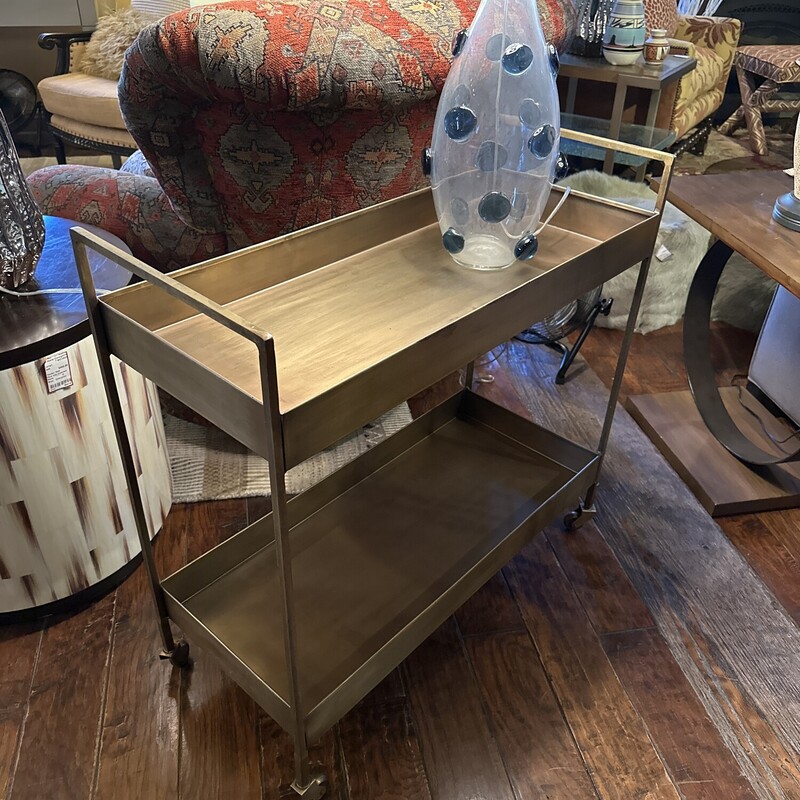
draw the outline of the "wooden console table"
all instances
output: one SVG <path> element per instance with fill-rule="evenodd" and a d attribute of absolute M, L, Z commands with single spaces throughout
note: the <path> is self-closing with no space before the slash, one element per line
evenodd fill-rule
<path fill-rule="evenodd" d="M 707 320 L 717 281 L 733 251 L 739 253 L 793 294 L 800 297 L 800 235 L 772 221 L 774 199 L 792 189 L 792 179 L 780 171 L 750 171 L 738 173 L 678 177 L 672 181 L 668 199 L 718 238 L 699 266 L 688 300 L 684 328 L 684 355 L 694 396 L 688 391 L 628 397 L 626 407 L 712 516 L 800 506 L 800 462 L 773 465 L 764 463 L 787 455 L 764 437 L 755 418 L 741 407 L 738 388 L 728 387 L 718 391 L 713 379 Z M 745 391 L 741 400 L 756 412 L 777 439 L 791 432 Z M 733 456 L 708 428 L 709 424 L 737 452 L 758 466 L 750 466 Z M 695 398 L 699 398 L 704 414 L 698 410 Z"/>

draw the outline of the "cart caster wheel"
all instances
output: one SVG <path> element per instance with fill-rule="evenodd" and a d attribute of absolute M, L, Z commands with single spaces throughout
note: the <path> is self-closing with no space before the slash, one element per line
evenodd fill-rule
<path fill-rule="evenodd" d="M 563 521 L 564 527 L 567 532 L 573 532 L 579 529 L 597 513 L 594 507 L 587 508 L 581 505 L 564 516 Z"/>
<path fill-rule="evenodd" d="M 327 776 L 323 773 L 317 773 L 311 776 L 310 782 L 304 787 L 298 786 L 296 782 L 292 782 L 291 787 L 292 793 L 292 797 L 299 797 L 305 800 L 321 800 L 326 794 L 328 786 L 327 781 Z"/>
<path fill-rule="evenodd" d="M 175 645 L 175 648 L 170 652 L 163 651 L 160 655 L 161 660 L 168 660 L 175 666 L 181 669 L 187 669 L 191 667 L 192 663 L 190 655 L 190 647 L 187 642 L 181 641 Z"/>

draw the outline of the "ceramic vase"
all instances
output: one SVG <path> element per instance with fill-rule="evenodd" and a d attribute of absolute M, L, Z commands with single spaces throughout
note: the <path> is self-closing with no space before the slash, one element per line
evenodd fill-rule
<path fill-rule="evenodd" d="M 664 29 L 653 29 L 650 34 L 645 43 L 644 50 L 644 59 L 647 64 L 656 65 L 663 63 L 669 51 L 670 47 L 669 41 L 667 37 L 667 31 Z"/>
<path fill-rule="evenodd" d="M 443 88 L 435 118 L 432 144 L 423 155 L 423 170 L 431 176 L 432 190 L 444 246 L 458 264 L 474 269 L 497 270 L 534 257 L 538 246 L 536 231 L 556 172 L 563 163 L 559 158 L 560 112 L 555 80 L 558 68 L 558 52 L 545 42 L 535 0 L 482 0 L 470 29 L 457 33 L 453 45 L 454 61 Z"/>
<path fill-rule="evenodd" d="M 615 0 L 603 38 L 603 54 L 607 61 L 615 66 L 634 64 L 642 54 L 646 37 L 645 27 L 644 6 L 642 0 Z"/>
<path fill-rule="evenodd" d="M 11 134 L 3 116 L 0 111 L 0 286 L 13 289 L 22 285 L 32 278 L 44 246 L 45 230 L 43 218 L 32 196 L 25 179 Z"/>

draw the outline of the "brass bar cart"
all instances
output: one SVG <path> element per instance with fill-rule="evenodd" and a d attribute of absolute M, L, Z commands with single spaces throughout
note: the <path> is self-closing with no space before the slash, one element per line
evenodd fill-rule
<path fill-rule="evenodd" d="M 425 189 L 165 276 L 78 227 L 72 233 L 82 284 L 161 629 L 163 656 L 182 668 L 189 663 L 188 643 L 174 641 L 171 622 L 202 648 L 295 739 L 295 794 L 315 800 L 325 795 L 325 776 L 312 773 L 307 745 L 343 716 L 539 531 L 567 509 L 566 525 L 577 528 L 592 512 L 596 486 L 670 179 L 673 155 L 564 130 L 562 137 L 663 162 L 664 171 L 652 212 L 573 191 L 541 235 L 536 259 L 487 275 L 459 268 L 443 250 L 430 192 Z M 112 356 L 128 364 L 268 461 L 273 511 L 169 577 L 157 575 L 136 478 L 139 467 L 128 440 L 112 368 Z M 471 390 L 472 361 L 529 325 L 640 261 L 641 269 L 598 446 L 590 451 L 481 397 Z M 467 363 L 466 389 L 297 497 L 287 499 L 285 471 Z M 87 247 L 99 251 L 143 280 L 138 284 L 97 297 L 87 259 Z M 546 215 L 565 192 L 554 186 Z"/>

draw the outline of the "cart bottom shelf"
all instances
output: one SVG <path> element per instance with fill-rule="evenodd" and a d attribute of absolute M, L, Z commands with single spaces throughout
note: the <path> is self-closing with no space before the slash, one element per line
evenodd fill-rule
<path fill-rule="evenodd" d="M 520 418 L 467 391 L 439 407 L 290 503 L 291 537 L 299 688 L 309 737 L 320 734 L 346 712 L 561 510 L 574 503 L 596 476 L 596 455 Z M 212 651 L 231 675 L 283 726 L 292 729 L 284 651 L 281 597 L 271 518 L 267 516 L 164 581 L 170 614 L 191 640 Z"/>

